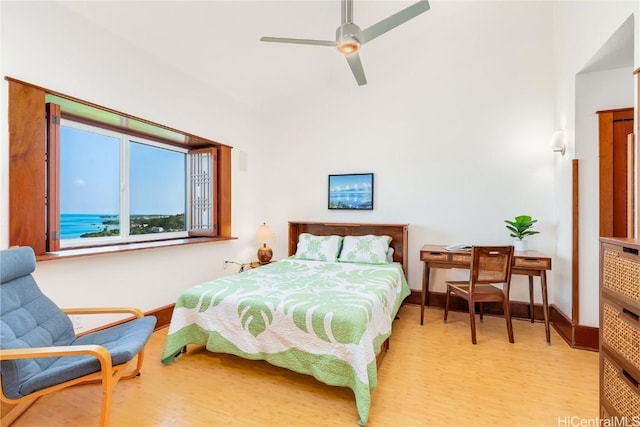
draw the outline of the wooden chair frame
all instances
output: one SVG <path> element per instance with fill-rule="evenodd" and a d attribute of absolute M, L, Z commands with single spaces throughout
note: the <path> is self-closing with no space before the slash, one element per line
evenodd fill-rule
<path fill-rule="evenodd" d="M 112 366 L 111 356 L 107 349 L 99 345 L 78 345 L 76 346 L 59 346 L 17 349 L 10 349 L 0 350 L 0 360 L 24 359 L 48 357 L 58 357 L 88 355 L 96 357 L 100 363 L 100 371 L 36 391 L 19 399 L 13 399 L 6 396 L 1 386 L 1 377 L 0 381 L 0 400 L 8 405 L 14 405 L 11 409 L 2 415 L 1 422 L 2 427 L 10 425 L 40 397 L 74 385 L 93 383 L 102 383 L 102 399 L 99 426 L 104 427 L 108 425 L 113 389 L 120 379 L 129 379 L 138 375 L 141 369 L 144 357 L 144 346 L 137 355 L 129 361 L 120 365 Z M 139 319 L 145 315 L 137 308 L 102 307 L 100 308 L 60 308 L 67 315 L 106 314 L 130 313 Z M 135 368 L 131 372 L 124 375 L 127 370 L 135 364 Z"/>
<path fill-rule="evenodd" d="M 509 305 L 509 296 L 514 250 L 514 246 L 472 246 L 470 277 L 469 281 L 447 281 L 447 286 L 444 316 L 444 322 L 447 322 L 451 294 L 467 300 L 469 309 L 472 344 L 476 344 L 475 302 L 480 304 L 480 320 L 483 320 L 483 302 L 502 302 L 508 335 L 510 343 L 514 343 L 513 330 Z M 482 275 L 484 263 L 492 264 L 498 268 L 490 271 L 494 274 Z M 503 284 L 503 289 L 494 287 L 498 284 Z M 498 261 L 499 256 L 502 262 Z"/>

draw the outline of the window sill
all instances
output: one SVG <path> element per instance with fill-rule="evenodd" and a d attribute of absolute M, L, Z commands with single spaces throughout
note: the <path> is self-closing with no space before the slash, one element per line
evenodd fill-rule
<path fill-rule="evenodd" d="M 36 257 L 37 261 L 45 261 L 78 257 L 133 251 L 165 247 L 176 246 L 232 240 L 237 239 L 236 237 L 193 237 L 189 238 L 177 239 L 158 241 L 144 242 L 103 246 L 90 247 L 86 248 L 67 249 L 56 252 L 49 252 Z"/>

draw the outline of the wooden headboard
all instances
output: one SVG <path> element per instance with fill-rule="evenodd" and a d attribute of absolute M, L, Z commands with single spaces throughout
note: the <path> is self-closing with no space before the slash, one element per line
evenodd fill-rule
<path fill-rule="evenodd" d="M 357 236 L 370 234 L 377 235 L 389 235 L 392 239 L 390 246 L 394 248 L 394 252 L 393 257 L 395 262 L 401 263 L 406 277 L 408 270 L 408 259 L 407 255 L 408 247 L 408 224 L 378 224 L 356 223 L 335 223 L 313 222 L 304 222 L 290 221 L 288 233 L 289 237 L 288 246 L 288 255 L 290 256 L 296 253 L 298 237 L 301 233 L 308 233 L 316 235 L 341 235 L 339 236 L 353 235 Z"/>

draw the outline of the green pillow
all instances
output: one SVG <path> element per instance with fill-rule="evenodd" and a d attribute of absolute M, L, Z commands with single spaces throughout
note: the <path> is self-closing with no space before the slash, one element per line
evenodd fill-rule
<path fill-rule="evenodd" d="M 296 259 L 320 261 L 335 262 L 340 251 L 342 240 L 342 236 L 333 235 L 329 236 L 318 236 L 307 233 L 301 233 L 299 236 L 296 252 L 294 256 Z"/>
<path fill-rule="evenodd" d="M 338 261 L 343 262 L 365 263 L 372 264 L 385 264 L 389 263 L 387 255 L 392 238 L 385 235 L 382 236 L 370 235 L 364 236 L 344 236 L 342 248 L 339 256 Z"/>

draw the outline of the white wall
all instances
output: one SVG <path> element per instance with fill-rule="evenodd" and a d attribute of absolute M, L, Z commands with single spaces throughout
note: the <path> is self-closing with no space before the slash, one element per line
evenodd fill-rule
<path fill-rule="evenodd" d="M 598 206 L 597 188 L 589 186 L 597 177 L 597 134 L 593 134 L 597 129 L 587 116 L 583 122 L 578 120 L 578 108 L 584 114 L 593 114 L 595 110 L 588 112 L 592 107 L 609 105 L 628 106 L 630 100 L 638 108 L 633 84 L 629 86 L 629 75 L 623 76 L 624 70 L 612 71 L 600 76 L 583 76 L 580 82 L 576 76 L 596 53 L 633 13 L 635 26 L 634 69 L 640 65 L 640 37 L 638 16 L 640 12 L 640 1 L 620 2 L 599 1 L 595 2 L 554 2 L 555 53 L 554 69 L 555 81 L 555 100 L 554 117 L 555 127 L 567 129 L 570 138 L 567 154 L 557 161 L 554 173 L 554 202 L 557 211 L 558 225 L 557 249 L 553 274 L 556 282 L 564 284 L 555 288 L 554 302 L 565 314 L 570 315 L 571 311 L 571 192 L 571 158 L 578 158 L 580 174 L 580 287 L 580 325 L 598 326 L 598 287 L 597 270 L 599 263 L 597 254 Z M 590 90 L 584 87 L 589 78 L 599 85 Z M 583 98 L 577 99 L 577 86 L 582 88 Z M 615 82 L 610 77 L 615 75 L 619 77 Z"/>
<path fill-rule="evenodd" d="M 599 282 L 599 260 L 599 243 L 599 159 L 598 118 L 597 111 L 618 108 L 632 107 L 634 103 L 633 91 L 634 85 L 633 68 L 623 68 L 605 71 L 577 74 L 576 82 L 575 140 L 580 142 L 575 146 L 576 157 L 579 161 L 580 197 L 580 240 L 580 320 L 580 324 L 597 325 L 599 318 L 598 312 L 599 302 L 598 290 Z"/>
<path fill-rule="evenodd" d="M 285 155 L 290 159 L 286 167 L 273 176 L 272 223 L 283 224 L 288 220 L 360 221 L 409 223 L 409 282 L 413 289 L 421 289 L 422 265 L 419 260 L 419 249 L 423 244 L 465 242 L 484 244 L 511 244 L 511 239 L 503 221 L 520 214 L 530 214 L 539 220 L 537 227 L 541 234 L 530 239 L 530 247 L 551 254 L 555 251 L 556 222 L 552 196 L 554 156 L 548 145 L 553 126 L 552 34 L 548 31 L 552 24 L 551 6 L 544 2 L 496 2 L 446 3 L 437 3 L 439 16 L 404 39 L 393 42 L 413 46 L 409 54 L 387 46 L 384 52 L 363 52 L 363 61 L 372 72 L 394 76 L 392 83 L 380 87 L 371 75 L 369 85 L 340 93 L 318 93 L 290 101 L 291 108 L 279 115 L 284 118 L 277 140 L 281 143 L 268 162 L 278 164 Z M 327 174 L 374 171 L 375 209 L 370 212 L 327 211 Z M 469 274 L 462 271 L 436 271 L 433 289 L 443 291 L 445 277 Z M 517 277 L 513 288 L 514 298 L 528 300 L 526 278 Z M 376 62 L 379 54 L 385 61 Z"/>

